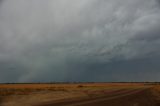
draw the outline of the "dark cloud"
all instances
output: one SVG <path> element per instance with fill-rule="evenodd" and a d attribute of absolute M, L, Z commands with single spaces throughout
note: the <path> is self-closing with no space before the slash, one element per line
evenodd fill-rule
<path fill-rule="evenodd" d="M 159 27 L 160 29 L 160 24 L 159 24 L 156 26 L 152 27 L 149 29 L 145 31 L 141 31 L 134 36 L 133 39 L 130 40 L 142 41 L 153 42 L 159 40 L 160 40 L 160 32 Z"/>
<path fill-rule="evenodd" d="M 160 4 L 160 0 L 156 0 L 159 4 Z"/>
<path fill-rule="evenodd" d="M 160 14 L 159 7 L 156 0 L 100 0 L 70 0 L 66 1 L 60 0 L 29 0 L 4 0 L 6 1 L 1 1 L 0 18 L 0 82 L 12 82 L 16 81 L 20 82 L 29 81 L 93 81 L 122 81 L 133 80 L 138 76 L 137 80 L 157 80 L 159 76 L 153 77 L 158 74 L 158 68 L 159 61 L 153 61 L 154 59 L 159 58 L 160 48 L 159 50 L 160 42 L 160 33 L 159 29 L 160 23 Z M 143 78 L 141 78 L 143 72 L 145 74 Z"/>

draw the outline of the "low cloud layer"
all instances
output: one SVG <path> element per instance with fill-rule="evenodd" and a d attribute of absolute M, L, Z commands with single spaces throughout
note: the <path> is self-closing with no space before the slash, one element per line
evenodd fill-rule
<path fill-rule="evenodd" d="M 159 81 L 160 76 L 159 72 L 160 68 L 159 64 L 160 60 L 160 4 L 159 0 L 66 0 L 0 0 L 0 82 L 38 82 L 61 81 L 136 81 Z"/>

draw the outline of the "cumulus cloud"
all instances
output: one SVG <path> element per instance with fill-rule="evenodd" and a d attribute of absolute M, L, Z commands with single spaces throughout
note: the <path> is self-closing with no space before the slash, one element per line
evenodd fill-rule
<path fill-rule="evenodd" d="M 118 62 L 122 62 L 133 65 L 131 67 L 141 64 L 150 66 L 143 60 L 149 61 L 155 58 L 159 58 L 160 34 L 159 28 L 160 26 L 160 15 L 159 0 L 100 0 L 56 0 L 7 0 L 3 1 L 1 0 L 0 11 L 0 68 L 1 82 L 13 82 L 20 81 L 18 82 L 33 81 L 99 81 L 104 81 L 118 79 L 123 79 L 123 76 L 114 78 L 121 73 L 130 74 L 129 67 L 124 69 L 125 65 L 120 65 L 118 73 L 114 67 Z M 146 70 L 148 67 L 142 69 L 143 74 L 145 70 L 149 73 L 152 70 Z M 151 77 L 159 71 L 153 71 Z M 159 61 L 155 61 L 155 65 L 159 63 Z M 101 79 L 101 75 L 105 75 L 103 79 Z M 90 77 L 93 72 L 96 74 Z M 137 75 L 138 74 L 134 74 L 133 78 Z M 138 66 L 135 70 L 139 70 Z M 158 66 L 155 70 L 159 70 Z M 137 63 L 138 60 L 142 62 Z M 133 70 L 132 70 L 132 72 L 138 72 Z M 147 77 L 143 79 L 144 81 Z"/>

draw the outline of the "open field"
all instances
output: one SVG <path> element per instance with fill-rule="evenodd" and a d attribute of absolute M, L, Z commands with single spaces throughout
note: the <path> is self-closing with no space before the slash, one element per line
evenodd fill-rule
<path fill-rule="evenodd" d="M 160 106 L 160 85 L 156 85 L 148 83 L 96 83 L 79 83 L 75 84 L 0 84 L 0 106 Z"/>

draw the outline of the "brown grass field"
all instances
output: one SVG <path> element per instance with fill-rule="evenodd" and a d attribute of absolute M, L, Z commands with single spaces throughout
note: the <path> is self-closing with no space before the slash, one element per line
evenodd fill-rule
<path fill-rule="evenodd" d="M 156 84 L 146 83 L 77 83 L 75 84 L 0 84 L 0 106 L 160 106 L 160 85 Z"/>

